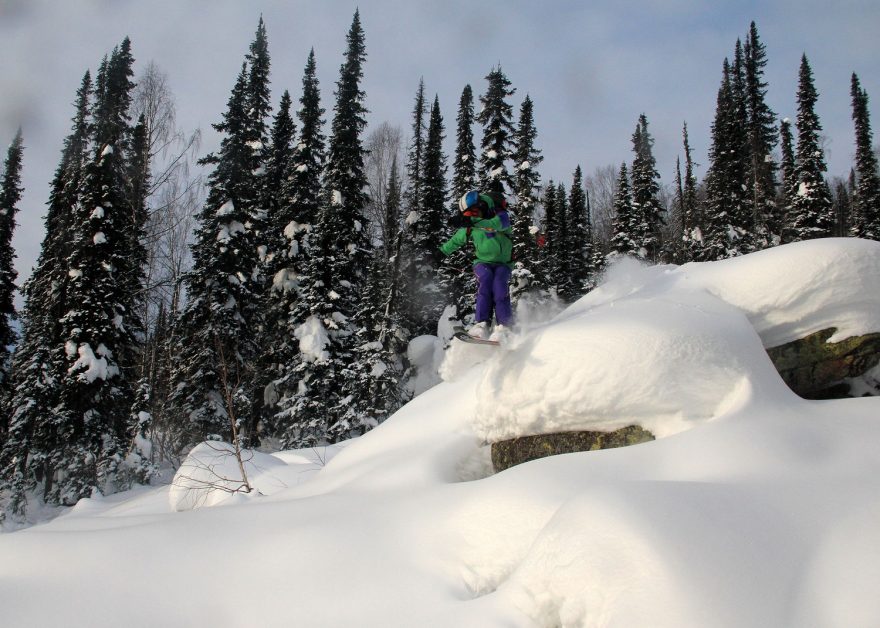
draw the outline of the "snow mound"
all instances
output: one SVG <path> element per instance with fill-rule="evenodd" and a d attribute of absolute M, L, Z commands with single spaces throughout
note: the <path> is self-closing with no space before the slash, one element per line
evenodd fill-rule
<path fill-rule="evenodd" d="M 837 525 L 825 534 L 814 553 L 806 574 L 800 615 L 796 625 L 814 625 L 829 626 L 842 625 L 841 619 L 849 626 L 874 626 L 880 619 L 880 598 L 877 594 L 877 588 L 880 581 L 880 536 L 877 532 L 880 521 L 880 502 L 873 501 L 840 513 Z"/>
<path fill-rule="evenodd" d="M 191 451 L 175 474 L 168 496 L 171 509 L 181 511 L 218 505 L 235 497 L 239 499 L 246 495 L 242 476 L 232 444 L 220 442 L 205 442 L 198 445 Z M 277 457 L 248 450 L 241 452 L 248 481 L 253 490 L 252 495 L 275 492 L 284 484 L 271 473 L 274 469 L 288 466 Z"/>
<path fill-rule="evenodd" d="M 766 347 L 774 347 L 830 327 L 836 327 L 837 331 L 828 342 L 838 342 L 852 336 L 880 331 L 880 242 L 851 238 L 828 238 L 790 244 L 732 259 L 710 263 L 692 263 L 681 266 L 682 282 L 699 285 L 746 313 Z"/>
<path fill-rule="evenodd" d="M 645 268 L 626 260 L 599 294 L 583 298 L 548 325 L 530 332 L 515 348 L 487 365 L 477 402 L 476 431 L 489 443 L 524 435 L 576 430 L 612 431 L 636 423 L 660 437 L 669 436 L 719 415 L 733 404 L 743 403 L 756 387 L 784 388 L 747 317 L 740 311 L 704 290 L 680 286 L 675 269 L 664 267 Z"/>
<path fill-rule="evenodd" d="M 439 377 L 446 382 L 453 382 L 467 376 L 473 367 L 493 358 L 498 353 L 498 348 L 490 346 L 474 344 L 469 344 L 459 341 L 453 341 L 447 349 L 439 369 Z"/>
<path fill-rule="evenodd" d="M 790 625 L 784 616 L 771 617 L 753 597 L 755 590 L 777 591 L 788 581 L 787 567 L 798 555 L 797 543 L 787 542 L 779 528 L 766 527 L 767 505 L 747 494 L 715 484 L 679 483 L 663 486 L 653 482 L 634 482 L 609 488 L 595 488 L 574 496 L 564 503 L 536 538 L 526 557 L 497 594 L 527 613 L 539 626 L 650 626 L 654 628 L 727 625 L 718 619 L 736 617 L 739 625 Z M 757 553 L 772 546 L 779 562 L 753 574 L 748 567 L 760 558 Z M 733 507 L 744 522 L 737 535 L 730 535 L 726 525 Z M 724 565 L 724 575 L 713 574 L 718 565 Z"/>
<path fill-rule="evenodd" d="M 621 259 L 608 270 L 603 284 L 547 324 L 523 334 L 508 352 L 488 361 L 476 406 L 476 430 L 485 441 L 494 442 L 524 435 L 576 430 L 612 431 L 634 423 L 661 437 L 672 435 L 723 414 L 733 406 L 747 402 L 759 386 L 763 397 L 784 398 L 790 394 L 767 356 L 764 347 L 775 346 L 832 326 L 838 328 L 831 341 L 880 330 L 880 243 L 854 239 L 828 239 L 791 244 L 740 258 L 710 263 L 647 267 L 632 259 Z M 464 370 L 453 359 L 443 372 Z"/>

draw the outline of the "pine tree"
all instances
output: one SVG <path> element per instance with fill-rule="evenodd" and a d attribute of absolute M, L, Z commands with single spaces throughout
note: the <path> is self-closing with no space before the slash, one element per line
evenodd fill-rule
<path fill-rule="evenodd" d="M 637 245 L 636 253 L 641 257 L 656 262 L 659 257 L 660 245 L 660 231 L 663 208 L 659 200 L 659 174 L 656 169 L 656 161 L 653 155 L 653 140 L 648 131 L 647 117 L 642 113 L 632 139 L 635 156 L 632 168 L 632 202 L 637 221 L 635 227 L 636 231 L 632 234 Z"/>
<path fill-rule="evenodd" d="M 845 237 L 849 235 L 852 229 L 850 222 L 853 213 L 852 208 L 852 200 L 848 188 L 848 181 L 841 178 L 837 178 L 835 183 L 834 196 L 834 204 L 835 226 L 833 234 L 834 237 Z"/>
<path fill-rule="evenodd" d="M 541 249 L 542 256 L 541 263 L 541 267 L 546 279 L 550 279 L 551 266 L 555 264 L 555 257 L 556 239 L 554 231 L 556 227 L 556 184 L 551 178 L 544 188 L 544 197 L 541 203 L 544 210 L 544 214 L 541 219 L 541 229 L 544 240 L 544 245 Z M 549 287 L 549 283 L 545 284 Z"/>
<path fill-rule="evenodd" d="M 712 146 L 710 152 L 710 165 L 706 179 L 706 209 L 704 219 L 702 259 L 714 260 L 738 256 L 754 250 L 754 222 L 750 204 L 744 191 L 747 169 L 746 145 L 742 123 L 742 103 L 738 101 L 734 80 L 735 70 L 724 59 L 722 83 L 718 93 L 716 113 L 712 128 Z"/>
<path fill-rule="evenodd" d="M 321 181 L 326 155 L 326 142 L 322 131 L 324 110 L 321 106 L 319 85 L 316 74 L 315 50 L 311 50 L 306 64 L 302 81 L 303 89 L 297 116 L 300 122 L 299 139 L 292 156 L 292 169 L 283 181 L 281 197 L 284 204 L 279 210 L 279 218 L 274 221 L 281 229 L 284 236 L 282 256 L 286 260 L 287 276 L 281 279 L 298 284 L 309 280 L 306 276 L 309 265 L 310 235 L 314 226 L 317 222 L 322 193 Z"/>
<path fill-rule="evenodd" d="M 403 280 L 401 270 L 402 257 L 401 251 L 404 238 L 404 234 L 401 228 L 402 188 L 396 155 L 392 160 L 386 187 L 385 224 L 387 230 L 383 237 L 385 268 L 387 275 L 385 283 L 388 291 L 386 309 L 395 316 L 397 320 L 401 320 L 404 313 L 404 307 L 401 294 Z"/>
<path fill-rule="evenodd" d="M 251 179 L 242 191 L 250 195 L 239 200 L 250 209 L 251 230 L 256 239 L 261 239 L 261 232 L 264 228 L 267 208 L 264 203 L 270 193 L 267 189 L 268 180 L 266 176 L 272 148 L 270 144 L 267 122 L 271 109 L 270 86 L 269 76 L 271 64 L 265 25 L 261 15 L 258 26 L 246 58 L 248 69 L 244 97 L 244 126 L 242 130 L 245 154 L 244 158 L 250 168 L 249 173 Z"/>
<path fill-rule="evenodd" d="M 512 107 L 506 100 L 516 92 L 499 66 L 491 71 L 486 77 L 488 84 L 487 91 L 480 99 L 482 107 L 477 119 L 483 126 L 479 171 L 480 189 L 494 191 L 504 194 L 508 190 L 513 189 L 512 179 L 507 167 L 507 161 L 512 155 L 512 143 L 514 132 L 512 120 Z"/>
<path fill-rule="evenodd" d="M 124 259 L 126 266 L 122 274 L 124 285 L 122 290 L 129 298 L 125 306 L 128 313 L 128 330 L 135 343 L 128 362 L 120 365 L 125 379 L 131 382 L 134 390 L 134 400 L 129 412 L 127 435 L 128 449 L 123 465 L 118 469 L 116 483 L 118 488 L 125 489 L 135 483 L 147 483 L 156 470 L 151 459 L 151 448 L 148 437 L 152 424 L 151 408 L 156 404 L 153 389 L 149 382 L 149 355 L 147 350 L 148 334 L 146 315 L 146 271 L 149 257 L 146 245 L 146 228 L 149 218 L 148 196 L 151 183 L 149 141 L 145 117 L 141 115 L 132 131 L 127 160 L 125 183 L 127 187 L 130 224 L 124 229 L 127 233 L 128 242 L 125 246 L 128 254 Z"/>
<path fill-rule="evenodd" d="M 266 214 L 266 235 L 267 249 L 263 257 L 265 262 L 268 279 L 274 277 L 276 272 L 287 264 L 284 255 L 287 251 L 288 241 L 284 233 L 285 228 L 295 217 L 293 198 L 293 189 L 289 183 L 293 179 L 296 157 L 294 143 L 296 136 L 296 126 L 290 111 L 292 104 L 289 92 L 285 90 L 280 101 L 278 111 L 274 118 L 270 134 L 270 141 L 266 153 L 264 180 L 264 197 L 261 202 Z"/>
<path fill-rule="evenodd" d="M 515 217 L 513 224 L 513 256 L 516 261 L 516 266 L 513 272 L 513 287 L 510 294 L 515 301 L 525 291 L 533 292 L 545 288 L 536 279 L 536 267 L 539 262 L 537 240 L 536 212 L 540 187 L 540 176 L 536 167 L 544 160 L 542 154 L 535 146 L 537 132 L 534 125 L 533 102 L 527 94 L 520 107 L 518 124 L 514 136 L 514 178 L 513 191 L 516 198 Z"/>
<path fill-rule="evenodd" d="M 364 101 L 365 95 L 360 88 L 365 57 L 364 34 L 357 11 L 347 36 L 347 50 L 338 81 L 321 208 L 312 236 L 308 275 L 310 285 L 303 286 L 296 318 L 303 321 L 295 332 L 303 345 L 311 342 L 310 350 L 301 354 L 294 370 L 299 381 L 296 392 L 280 401 L 282 412 L 292 420 L 285 439 L 286 443 L 300 446 L 341 440 L 363 433 L 369 426 L 366 419 L 353 419 L 347 415 L 347 407 L 356 394 L 355 316 L 361 306 L 360 299 L 366 285 L 372 252 L 363 210 L 367 203 L 363 148 L 361 134 L 366 125 Z"/>
<path fill-rule="evenodd" d="M 316 222 L 320 203 L 321 180 L 325 159 L 325 139 L 322 133 L 324 109 L 320 106 L 320 96 L 319 85 L 316 74 L 316 63 L 313 49 L 310 53 L 304 72 L 303 90 L 297 115 L 300 121 L 300 136 L 296 151 L 293 178 L 288 180 L 292 192 L 285 193 L 286 198 L 292 198 L 296 211 L 295 220 L 301 225 L 309 226 Z"/>
<path fill-rule="evenodd" d="M 730 69 L 730 76 L 732 107 L 729 113 L 731 117 L 726 132 L 733 159 L 728 161 L 731 168 L 729 183 L 732 186 L 737 185 L 736 177 L 740 177 L 739 186 L 744 187 L 742 195 L 744 205 L 736 207 L 731 217 L 737 229 L 738 237 L 734 240 L 735 244 L 727 249 L 732 253 L 738 255 L 751 252 L 759 248 L 757 231 L 759 220 L 754 203 L 754 194 L 749 192 L 751 161 L 749 138 L 749 125 L 746 56 L 741 40 L 737 39 L 734 52 L 734 61 Z"/>
<path fill-rule="evenodd" d="M 413 113 L 412 137 L 407 164 L 407 174 L 408 188 L 405 196 L 407 212 L 418 212 L 422 209 L 423 198 L 422 194 L 423 178 L 422 170 L 424 162 L 426 123 L 425 124 L 426 108 L 424 79 L 420 79 L 416 95 Z"/>
<path fill-rule="evenodd" d="M 860 222 L 860 218 L 855 201 L 855 197 L 857 190 L 857 178 L 855 168 L 851 168 L 845 187 L 845 191 L 848 201 L 848 206 L 849 212 L 846 218 L 846 224 L 849 231 L 842 235 L 853 235 L 853 227 Z"/>
<path fill-rule="evenodd" d="M 334 292 L 342 296 L 332 304 L 331 320 L 340 312 L 345 320 L 342 324 L 350 327 L 348 320 L 355 319 L 360 305 L 360 297 L 368 282 L 369 262 L 373 254 L 363 211 L 368 201 L 366 194 L 367 183 L 364 171 L 364 151 L 361 136 L 366 124 L 365 94 L 360 88 L 366 55 L 363 30 L 361 26 L 359 12 L 356 11 L 348 37 L 348 48 L 337 86 L 337 100 L 330 144 L 327 175 L 325 183 L 331 203 L 323 209 L 318 229 L 325 233 L 332 231 L 335 242 L 329 248 L 331 252 L 346 253 L 340 258 L 339 254 L 331 257 L 329 282 L 325 280 L 325 286 L 335 281 Z M 337 340 L 344 366 L 342 388 L 335 394 L 338 401 L 327 430 L 327 436 L 333 443 L 362 434 L 373 425 L 368 417 L 347 415 L 345 411 L 345 399 L 359 396 L 354 376 L 359 356 L 351 354 L 356 340 L 344 337 L 347 330 L 330 340 Z"/>
<path fill-rule="evenodd" d="M 767 84 L 764 80 L 764 69 L 767 65 L 766 48 L 760 40 L 755 22 L 752 20 L 745 46 L 745 57 L 746 101 L 748 124 L 749 164 L 749 180 L 752 193 L 751 197 L 755 218 L 760 231 L 760 236 L 765 246 L 771 246 L 780 243 L 782 219 L 780 210 L 776 202 L 776 174 L 777 166 L 772 157 L 777 141 L 776 116 L 766 102 Z"/>
<path fill-rule="evenodd" d="M 60 322 L 65 354 L 65 373 L 60 385 L 56 427 L 60 446 L 54 453 L 58 497 L 62 503 L 71 504 L 95 491 L 114 490 L 112 485 L 130 439 L 132 426 L 126 423 L 135 397 L 132 371 L 142 339 L 135 336 L 138 329 L 136 296 L 143 281 L 143 267 L 137 268 L 144 255 L 132 250 L 144 227 L 135 223 L 136 211 L 131 206 L 127 188 L 128 165 L 124 157 L 132 147 L 128 113 L 133 86 L 130 41 L 126 38 L 99 72 L 93 127 L 92 159 L 86 166 L 73 216 L 71 251 L 65 262 L 69 270 L 63 287 L 71 306 Z"/>
<path fill-rule="evenodd" d="M 296 130 L 290 110 L 292 102 L 287 90 L 283 94 L 272 127 L 270 144 L 266 153 L 264 197 L 261 203 L 266 212 L 266 234 L 267 250 L 261 255 L 268 280 L 266 296 L 266 312 L 263 330 L 267 337 L 262 342 L 264 355 L 271 363 L 273 351 L 279 346 L 270 340 L 276 339 L 277 330 L 287 322 L 288 310 L 284 295 L 291 279 L 287 271 L 288 265 L 289 242 L 284 230 L 295 218 L 295 211 L 288 182 L 293 178 L 295 156 L 293 144 Z"/>
<path fill-rule="evenodd" d="M 556 294 L 565 301 L 569 300 L 572 294 L 571 277 L 571 242 L 569 212 L 567 193 L 563 183 L 558 183 L 556 191 L 556 206 L 554 214 L 555 224 L 553 228 L 557 245 L 555 251 L 555 264 L 554 271 L 551 277 L 556 288 Z"/>
<path fill-rule="evenodd" d="M 52 182 L 48 210 L 45 220 L 45 235 L 35 270 L 24 286 L 23 337 L 15 352 L 13 364 L 13 397 L 10 409 L 10 427 L 7 441 L 0 454 L 0 488 L 8 491 L 7 511 L 16 517 L 23 517 L 26 506 L 26 492 L 36 487 L 38 480 L 43 483 L 42 500 L 58 502 L 54 482 L 55 458 L 59 442 L 56 411 L 65 358 L 60 320 L 69 309 L 64 280 L 67 270 L 64 262 L 69 253 L 73 211 L 79 199 L 79 192 L 88 158 L 90 106 L 93 86 L 90 73 L 86 71 L 77 94 L 72 130 L 65 140 L 60 162 Z"/>
<path fill-rule="evenodd" d="M 292 102 L 289 92 L 285 90 L 280 101 L 279 108 L 273 122 L 270 142 L 265 165 L 265 190 L 266 194 L 263 204 L 267 212 L 271 245 L 268 253 L 274 255 L 285 248 L 278 226 L 285 227 L 292 218 L 291 211 L 292 200 L 283 195 L 290 192 L 287 183 L 293 175 L 295 154 L 294 142 L 296 131 L 296 126 L 290 111 Z"/>
<path fill-rule="evenodd" d="M 411 206 L 405 221 L 405 243 L 402 249 L 404 260 L 406 301 L 409 305 L 406 317 L 408 327 L 414 335 L 434 333 L 438 319 L 447 302 L 448 287 L 438 273 L 442 259 L 437 243 L 450 234 L 446 218 L 446 159 L 443 153 L 444 128 L 438 100 L 436 96 L 431 111 L 426 138 L 417 149 L 421 152 L 421 163 L 418 168 L 410 167 L 411 176 L 420 176 L 420 181 L 410 180 L 410 201 L 416 194 L 420 199 L 418 207 Z M 414 130 L 418 126 L 420 113 L 416 108 Z M 415 142 L 411 158 L 415 159 L 416 149 Z M 420 84 L 420 96 L 425 86 Z"/>
<path fill-rule="evenodd" d="M 277 244 L 277 225 L 269 222 L 269 216 L 277 205 L 278 178 L 286 178 L 290 165 L 290 147 L 287 143 L 294 132 L 289 112 L 276 116 L 271 132 L 278 134 L 270 137 L 269 118 L 271 111 L 270 73 L 271 61 L 265 24 L 262 15 L 246 58 L 248 72 L 245 90 L 245 112 L 243 138 L 247 153 L 245 159 L 250 170 L 247 184 L 243 190 L 248 196 L 238 201 L 247 209 L 248 219 L 245 223 L 253 253 L 244 261 L 251 270 L 246 276 L 250 284 L 251 298 L 245 308 L 249 310 L 248 324 L 258 338 L 253 338 L 251 349 L 255 357 L 251 363 L 250 400 L 251 408 L 246 409 L 239 429 L 252 443 L 256 443 L 258 424 L 266 409 L 260 394 L 266 375 L 256 367 L 263 343 L 260 335 L 266 332 L 265 319 L 265 303 L 268 280 L 272 279 L 271 265 L 267 265 L 267 256 Z"/>
<path fill-rule="evenodd" d="M 591 195 L 588 187 L 586 193 L 586 236 L 585 241 L 591 242 L 591 247 L 589 261 L 589 274 L 583 288 L 588 292 L 597 286 L 599 282 L 600 276 L 605 271 L 606 260 L 600 244 L 596 238 L 593 220 L 594 213 L 592 207 Z"/>
<path fill-rule="evenodd" d="M 14 252 L 12 246 L 12 239 L 16 225 L 16 216 L 23 189 L 21 185 L 21 177 L 23 146 L 22 132 L 20 128 L 8 150 L 0 183 L 0 411 L 3 415 L 0 419 L 0 448 L 2 448 L 8 427 L 8 404 L 11 391 L 11 366 L 12 348 L 16 343 L 18 338 L 13 326 L 18 317 L 14 302 L 17 273 L 14 267 Z"/>
<path fill-rule="evenodd" d="M 816 238 L 828 237 L 832 234 L 834 222 L 832 202 L 829 188 L 823 176 L 827 169 L 820 143 L 820 132 L 822 128 L 815 112 L 815 105 L 818 95 L 813 82 L 812 72 L 806 56 L 803 54 L 799 73 L 797 130 L 798 134 L 796 167 L 797 177 L 797 187 L 792 201 L 793 221 L 792 225 L 795 240 L 804 240 Z"/>
<path fill-rule="evenodd" d="M 730 71 L 732 106 L 726 132 L 729 150 L 733 151 L 727 164 L 729 168 L 728 183 L 732 188 L 739 185 L 741 193 L 736 195 L 742 199 L 738 204 L 732 206 L 731 219 L 738 236 L 728 248 L 729 254 L 742 255 L 761 248 L 759 243 L 762 218 L 754 204 L 754 194 L 749 192 L 751 162 L 749 102 L 746 53 L 739 38 L 735 44 L 734 61 Z"/>
<path fill-rule="evenodd" d="M 412 132 L 406 167 L 407 188 L 404 195 L 404 212 L 406 218 L 402 226 L 403 231 L 397 236 L 400 247 L 397 254 L 400 260 L 396 267 L 402 272 L 400 288 L 403 294 L 399 304 L 404 305 L 405 325 L 409 328 L 425 326 L 418 311 L 418 294 L 428 273 L 422 258 L 425 253 L 423 241 L 417 245 L 409 233 L 422 214 L 424 206 L 423 188 L 424 184 L 425 138 L 427 126 L 425 121 L 426 113 L 426 104 L 424 79 L 420 78 L 414 102 Z M 400 224 L 400 217 L 394 217 L 393 225 Z"/>
<path fill-rule="evenodd" d="M 446 215 L 448 196 L 447 174 L 448 170 L 446 156 L 442 149 L 445 138 L 445 129 L 438 98 L 436 94 L 431 110 L 426 142 L 423 169 L 424 182 L 423 193 L 423 215 L 418 222 L 418 231 L 427 235 L 423 246 L 426 251 L 430 251 L 430 257 L 433 262 L 433 272 L 435 276 L 442 257 L 436 245 L 438 239 L 451 234 Z M 443 286 L 443 302 L 447 297 L 447 287 Z M 436 315 L 428 318 L 436 323 Z"/>
<path fill-rule="evenodd" d="M 537 235 L 541 245 L 538 250 L 538 263 L 535 268 L 535 283 L 551 297 L 557 294 L 556 284 L 558 280 L 557 271 L 559 266 L 557 252 L 559 248 L 556 235 L 558 206 L 556 200 L 557 188 L 552 178 L 544 188 L 541 204 L 543 211 L 541 218 L 541 229 Z"/>
<path fill-rule="evenodd" d="M 571 302 L 575 289 L 572 272 L 574 238 L 572 232 L 572 215 L 570 210 L 568 193 L 563 183 L 558 183 L 556 187 L 555 204 L 555 224 L 553 228 L 556 243 L 555 258 L 555 267 L 553 275 L 553 281 L 558 297 L 565 302 Z"/>
<path fill-rule="evenodd" d="M 733 114 L 737 127 L 737 134 L 746 134 L 749 125 L 746 65 L 745 52 L 741 40 L 737 39 L 734 50 L 734 59 L 730 71 L 731 90 L 733 103 Z M 740 140 L 742 150 L 747 151 L 748 140 L 744 136 Z"/>
<path fill-rule="evenodd" d="M 257 390 L 255 365 L 258 354 L 257 338 L 262 322 L 263 271 L 259 253 L 266 250 L 265 215 L 262 202 L 266 197 L 263 159 L 266 153 L 265 116 L 268 112 L 268 53 L 264 26 L 261 19 L 253 42 L 232 91 L 221 123 L 212 126 L 223 135 L 218 153 L 207 156 L 201 163 L 215 166 L 208 179 L 209 193 L 198 219 L 193 255 L 193 269 L 187 278 L 188 302 L 182 316 L 182 351 L 173 377 L 175 384 L 171 404 L 182 420 L 177 437 L 179 449 L 206 439 L 232 440 L 232 421 L 236 422 L 240 436 L 244 441 L 254 442 L 257 438 L 258 404 L 264 400 Z"/>
<path fill-rule="evenodd" d="M 296 416 L 290 411 L 290 402 L 298 393 L 300 374 L 305 366 L 300 355 L 300 344 L 295 332 L 311 315 L 309 303 L 315 298 L 308 298 L 306 293 L 314 289 L 312 258 L 313 253 L 312 230 L 317 223 L 322 194 L 321 177 L 325 160 L 325 140 L 322 131 L 324 109 L 320 105 L 319 85 L 316 76 L 316 60 L 312 49 L 307 62 L 303 79 L 303 88 L 298 115 L 300 122 L 300 135 L 294 158 L 293 172 L 283 196 L 292 203 L 289 209 L 292 220 L 282 228 L 287 243 L 283 256 L 287 263 L 283 275 L 275 275 L 273 285 L 277 298 L 284 301 L 287 313 L 279 334 L 278 360 L 280 367 L 278 378 L 267 392 L 270 400 L 277 400 L 278 412 L 275 417 L 278 432 L 286 443 L 292 442 L 294 433 L 298 428 Z"/>
<path fill-rule="evenodd" d="M 684 188 L 680 157 L 676 157 L 675 174 L 673 185 L 673 197 L 669 220 L 670 225 L 673 236 L 672 240 L 666 247 L 670 254 L 673 261 L 679 263 L 686 259 L 686 245 L 688 240 L 687 231 L 684 226 L 685 221 L 684 196 Z"/>
<path fill-rule="evenodd" d="M 466 85 L 461 94 L 457 118 L 456 146 L 453 170 L 450 216 L 456 216 L 459 212 L 459 198 L 467 192 L 477 188 L 477 164 L 473 133 L 474 115 L 473 91 L 470 85 Z M 451 301 L 456 308 L 456 316 L 462 321 L 473 315 L 473 295 L 476 290 L 476 278 L 469 268 L 468 247 L 462 247 L 442 263 L 441 271 L 449 288 Z"/>
<path fill-rule="evenodd" d="M 461 94 L 457 118 L 456 150 L 453 169 L 454 173 L 452 183 L 453 211 L 458 212 L 458 200 L 465 193 L 477 187 L 477 164 L 473 133 L 474 115 L 474 105 L 472 89 L 470 85 L 466 85 Z"/>
<path fill-rule="evenodd" d="M 335 114 L 332 126 L 327 169 L 325 175 L 325 198 L 321 216 L 333 224 L 333 237 L 338 244 L 337 249 L 349 253 L 336 261 L 339 270 L 349 271 L 338 273 L 341 277 L 366 278 L 366 266 L 356 263 L 369 257 L 367 253 L 368 247 L 364 247 L 367 231 L 363 226 L 362 210 L 367 203 L 364 169 L 364 150 L 360 136 L 366 125 L 365 115 L 367 111 L 363 104 L 366 96 L 359 86 L 363 76 L 363 64 L 366 57 L 363 32 L 357 11 L 347 37 L 348 47 L 345 61 L 340 70 L 340 78 L 337 82 Z M 351 288 L 341 285 L 350 293 Z"/>
<path fill-rule="evenodd" d="M 627 168 L 624 162 L 620 169 L 614 201 L 614 216 L 612 228 L 613 233 L 610 245 L 611 251 L 609 257 L 622 256 L 637 256 L 640 248 L 635 236 L 639 233 L 640 217 L 635 210 L 631 193 Z"/>
<path fill-rule="evenodd" d="M 868 94 L 861 88 L 857 75 L 853 73 L 851 81 L 851 92 L 856 141 L 856 158 L 857 184 L 854 196 L 854 214 L 856 221 L 853 225 L 852 234 L 857 237 L 880 240 L 880 175 L 876 153 L 873 149 L 873 140 L 868 109 Z"/>
<path fill-rule="evenodd" d="M 350 392 L 350 403 L 346 405 L 341 422 L 367 429 L 377 426 L 406 402 L 409 398 L 402 385 L 404 370 L 402 357 L 405 353 L 409 334 L 403 327 L 400 317 L 392 307 L 394 288 L 389 282 L 395 275 L 387 268 L 389 264 L 381 255 L 374 255 L 360 308 L 353 319 L 358 329 L 355 336 L 357 343 L 354 349 L 355 358 L 346 376 Z"/>
<path fill-rule="evenodd" d="M 782 173 L 782 183 L 779 191 L 777 203 L 780 209 L 782 224 L 780 230 L 782 238 L 782 243 L 792 242 L 794 237 L 792 226 L 794 216 L 792 207 L 797 186 L 797 173 L 790 119 L 786 118 L 780 122 L 780 139 L 782 158 L 780 166 Z"/>
<path fill-rule="evenodd" d="M 126 159 L 126 173 L 124 179 L 127 195 L 127 203 L 130 208 L 130 225 L 126 230 L 128 234 L 128 245 L 127 268 L 123 274 L 128 280 L 127 289 L 133 298 L 132 305 L 138 309 L 131 312 L 128 317 L 130 329 L 142 342 L 146 332 L 146 322 L 142 313 L 145 309 L 145 298 L 143 288 L 143 272 L 148 262 L 148 252 L 145 244 L 147 223 L 149 219 L 148 198 L 151 186 L 150 155 L 145 117 L 141 115 L 132 131 Z"/>
<path fill-rule="evenodd" d="M 587 195 L 584 187 L 581 167 L 577 166 L 573 174 L 573 179 L 568 201 L 568 260 L 569 277 L 568 300 L 574 300 L 586 292 L 590 284 L 590 280 L 593 273 L 592 263 L 593 257 L 593 249 L 591 219 L 588 212 Z"/>
<path fill-rule="evenodd" d="M 417 291 L 420 311 L 415 318 L 420 324 L 413 326 L 413 334 L 434 332 L 440 315 L 447 303 L 449 288 L 437 273 L 443 257 L 436 244 L 452 234 L 445 217 L 447 197 L 446 171 L 446 158 L 442 146 L 445 138 L 443 120 L 440 109 L 439 99 L 435 96 L 431 111 L 425 148 L 423 168 L 423 206 L 418 219 L 412 225 L 413 242 L 419 254 L 415 261 L 422 264 L 421 290 Z"/>
<path fill-rule="evenodd" d="M 266 231 L 267 251 L 262 255 L 268 280 L 265 295 L 265 307 L 261 331 L 258 371 L 256 378 L 258 388 L 262 386 L 264 392 L 263 423 L 265 433 L 273 433 L 275 429 L 273 420 L 276 382 L 285 375 L 286 365 L 295 357 L 295 348 L 287 335 L 278 331 L 287 329 L 291 305 L 290 300 L 295 297 L 296 272 L 291 268 L 289 240 L 286 234 L 288 226 L 295 222 L 296 211 L 288 182 L 293 178 L 295 154 L 293 145 L 296 129 L 290 110 L 292 102 L 288 90 L 282 96 L 278 111 L 273 122 L 265 172 L 265 196 L 262 206 L 266 208 Z"/>
<path fill-rule="evenodd" d="M 422 76 L 417 89 L 413 109 L 412 137 L 409 147 L 406 168 L 407 187 L 404 194 L 404 207 L 403 212 L 407 219 L 401 224 L 400 216 L 394 216 L 392 225 L 400 225 L 400 233 L 395 232 L 397 251 L 394 267 L 400 272 L 400 284 L 401 296 L 399 303 L 404 309 L 403 314 L 408 328 L 422 325 L 419 315 L 414 309 L 418 292 L 422 286 L 421 281 L 426 273 L 423 263 L 419 259 L 423 254 L 423 246 L 415 246 L 409 233 L 413 219 L 418 220 L 423 210 L 423 202 L 425 138 L 427 125 L 425 121 L 426 113 L 425 84 Z"/>
<path fill-rule="evenodd" d="M 685 170 L 682 189 L 680 193 L 681 199 L 681 220 L 682 236 L 684 243 L 684 261 L 690 261 L 701 257 L 700 249 L 702 245 L 702 219 L 697 201 L 696 180 L 694 173 L 694 164 L 688 135 L 687 124 L 684 122 L 682 134 L 685 159 Z"/>

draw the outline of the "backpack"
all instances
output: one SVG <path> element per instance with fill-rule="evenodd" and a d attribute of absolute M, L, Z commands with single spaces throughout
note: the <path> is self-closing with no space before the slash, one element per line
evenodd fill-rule
<path fill-rule="evenodd" d="M 482 194 L 491 198 L 494 206 L 493 208 L 488 208 L 484 213 L 484 218 L 492 218 L 500 211 L 508 211 L 508 205 L 507 201 L 502 193 L 497 191 L 488 191 L 486 192 L 482 192 Z"/>

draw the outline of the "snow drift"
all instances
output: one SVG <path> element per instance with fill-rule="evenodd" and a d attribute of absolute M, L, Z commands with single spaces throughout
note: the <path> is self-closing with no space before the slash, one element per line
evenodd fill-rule
<path fill-rule="evenodd" d="M 662 438 L 728 412 L 732 404 L 745 403 L 750 396 L 782 398 L 790 394 L 763 350 L 833 326 L 837 331 L 828 341 L 837 342 L 853 335 L 880 331 L 880 243 L 860 240 L 831 239 L 794 244 L 722 262 L 689 264 L 682 267 L 645 267 L 633 260 L 624 260 L 609 269 L 607 281 L 547 325 L 534 329 L 505 356 L 490 363 L 485 373 L 475 421 L 478 434 L 490 443 L 523 435 L 575 430 L 611 431 L 636 423 Z"/>
<path fill-rule="evenodd" d="M 880 618 L 880 400 L 873 398 L 815 402 L 798 399 L 783 386 L 761 347 L 834 324 L 841 334 L 869 332 L 877 323 L 880 245 L 848 239 L 797 244 L 726 262 L 646 269 L 628 263 L 611 270 L 604 285 L 552 320 L 524 330 L 507 349 L 470 352 L 452 344 L 443 369 L 448 380 L 425 392 L 371 433 L 351 442 L 326 464 L 305 452 L 282 452 L 262 466 L 261 496 L 174 513 L 166 487 L 88 501 L 48 524 L 0 536 L 0 605 L 5 625 L 14 626 L 417 626 L 722 626 L 878 626 Z M 521 429 L 552 430 L 577 422 L 607 428 L 626 418 L 651 426 L 666 438 L 633 447 L 541 459 L 491 476 L 484 440 Z M 831 268 L 840 281 L 824 279 Z"/>

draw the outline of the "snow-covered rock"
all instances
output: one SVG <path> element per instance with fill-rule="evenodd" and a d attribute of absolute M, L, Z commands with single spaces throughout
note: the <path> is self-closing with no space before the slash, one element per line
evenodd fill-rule
<path fill-rule="evenodd" d="M 562 313 L 552 324 L 534 330 L 503 357 L 490 363 L 485 373 L 476 418 L 477 431 L 486 441 L 495 442 L 518 436 L 576 430 L 612 431 L 635 423 L 662 438 L 714 418 L 759 392 L 783 396 L 789 393 L 763 349 L 831 327 L 838 329 L 829 342 L 880 330 L 880 242 L 850 239 L 830 239 L 802 242 L 720 262 L 648 268 L 631 259 L 621 260 L 609 269 L 605 283 Z"/>
<path fill-rule="evenodd" d="M 533 331 L 502 358 L 491 361 L 483 377 L 475 422 L 478 434 L 490 443 L 525 435 L 577 430 L 612 431 L 631 425 L 639 425 L 659 437 L 668 436 L 708 421 L 750 396 L 756 387 L 784 388 L 748 319 L 741 311 L 707 292 L 678 286 L 676 269 L 660 267 L 646 268 L 631 260 L 624 260 L 609 272 L 612 280 L 562 313 L 553 323 Z"/>

